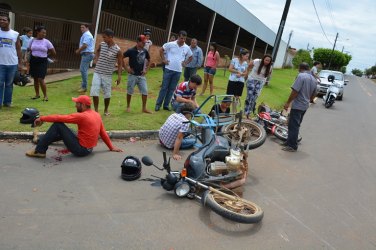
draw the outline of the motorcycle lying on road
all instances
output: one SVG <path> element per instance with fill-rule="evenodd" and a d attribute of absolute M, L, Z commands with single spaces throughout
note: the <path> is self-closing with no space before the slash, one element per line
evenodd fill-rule
<path fill-rule="evenodd" d="M 180 172 L 175 172 L 171 171 L 170 162 L 170 158 L 167 162 L 166 153 L 163 152 L 164 163 L 162 168 L 155 166 L 150 158 L 146 156 L 142 158 L 142 162 L 148 166 L 152 165 L 161 170 L 166 170 L 167 174 L 165 178 L 160 178 L 162 186 L 165 190 L 169 191 L 174 190 L 176 195 L 180 197 L 196 198 L 202 201 L 203 205 L 209 206 L 213 211 L 222 216 L 231 220 L 242 223 L 257 223 L 262 219 L 263 215 L 262 209 L 257 205 L 253 203 L 236 196 L 230 189 L 238 187 L 244 184 L 248 173 L 248 164 L 247 159 L 248 155 L 249 145 L 253 148 L 261 146 L 265 139 L 260 143 L 255 144 L 251 140 L 249 128 L 242 120 L 242 111 L 237 115 L 238 121 L 226 125 L 222 132 L 214 133 L 214 128 L 210 129 L 206 123 L 205 131 L 207 140 L 199 149 L 190 154 L 185 161 L 183 170 Z M 206 117 L 212 126 L 216 126 L 210 118 Z M 257 142 L 260 137 L 255 137 Z"/>
<path fill-rule="evenodd" d="M 265 130 L 276 136 L 279 140 L 286 141 L 288 136 L 288 117 L 284 116 L 282 112 L 278 112 L 270 109 L 270 107 L 263 103 L 259 105 L 257 117 L 256 116 L 255 121 L 263 126 L 264 126 Z M 298 138 L 298 142 L 302 140 L 302 138 L 300 134 L 299 134 Z"/>
<path fill-rule="evenodd" d="M 170 162 L 169 158 L 167 162 L 166 152 L 163 152 L 164 163 L 163 164 L 163 168 L 156 166 L 148 156 L 144 156 L 142 159 L 143 164 L 147 166 L 153 166 L 162 171 L 166 169 L 167 173 L 166 178 L 160 178 L 163 188 L 168 191 L 174 190 L 176 196 L 181 197 L 187 197 L 191 199 L 197 199 L 201 201 L 202 205 L 207 206 L 219 215 L 236 222 L 248 224 L 257 223 L 263 219 L 263 210 L 256 204 L 237 196 L 229 190 L 225 189 L 227 191 L 221 191 L 221 186 L 214 187 L 212 185 L 201 182 L 192 178 L 188 177 L 187 169 L 185 167 L 181 172 L 175 171 L 171 171 Z"/>
<path fill-rule="evenodd" d="M 341 85 L 335 81 L 335 76 L 333 75 L 329 75 L 328 77 L 328 81 L 332 83 L 328 88 L 326 93 L 323 97 L 325 108 L 330 108 L 334 103 L 337 98 L 338 94 L 339 94 Z"/>

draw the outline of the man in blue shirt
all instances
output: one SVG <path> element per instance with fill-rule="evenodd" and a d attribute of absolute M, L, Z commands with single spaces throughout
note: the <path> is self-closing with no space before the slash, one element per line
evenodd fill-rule
<path fill-rule="evenodd" d="M 184 70 L 184 81 L 188 81 L 189 80 L 191 76 L 196 75 L 197 69 L 201 67 L 203 60 L 203 54 L 202 49 L 198 46 L 197 45 L 197 40 L 196 38 L 192 38 L 190 46 L 190 48 L 192 52 L 192 61 L 186 65 L 185 69 Z"/>
<path fill-rule="evenodd" d="M 76 54 L 80 54 L 81 56 L 80 70 L 82 78 L 81 88 L 77 91 L 81 93 L 88 91 L 87 90 L 88 71 L 90 64 L 90 63 L 94 58 L 94 49 L 95 45 L 93 35 L 90 33 L 88 24 L 81 24 L 80 28 L 82 33 L 82 35 L 80 39 L 79 47 L 76 51 Z"/>
<path fill-rule="evenodd" d="M 291 104 L 288 126 L 288 136 L 287 140 L 284 144 L 282 150 L 286 151 L 293 152 L 297 151 L 298 147 L 297 141 L 301 124 L 306 111 L 309 107 L 310 101 L 312 101 L 316 94 L 317 82 L 313 75 L 311 74 L 308 63 L 301 63 L 299 66 L 299 73 L 291 89 L 292 89 L 289 97 L 287 101 L 284 106 L 284 109 L 287 111 Z"/>

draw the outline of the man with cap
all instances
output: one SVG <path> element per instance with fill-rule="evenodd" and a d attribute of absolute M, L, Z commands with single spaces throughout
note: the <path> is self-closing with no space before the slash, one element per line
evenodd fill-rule
<path fill-rule="evenodd" d="M 151 111 L 147 110 L 146 106 L 148 91 L 147 86 L 146 75 L 149 68 L 150 55 L 148 51 L 144 47 L 146 40 L 145 35 L 139 35 L 136 40 L 136 46 L 133 47 L 124 52 L 123 57 L 124 68 L 128 71 L 127 94 L 127 107 L 126 111 L 130 113 L 130 104 L 132 96 L 133 95 L 136 84 L 142 96 L 142 112 L 147 113 L 152 113 Z M 130 60 L 125 60 L 127 58 Z"/>
<path fill-rule="evenodd" d="M 93 149 L 97 144 L 99 135 L 111 151 L 122 152 L 122 149 L 113 146 L 110 139 L 105 130 L 101 117 L 98 113 L 91 109 L 91 98 L 85 95 L 80 96 L 72 99 L 78 112 L 66 115 L 52 115 L 42 116 L 34 121 L 34 125 L 39 126 L 46 122 L 51 122 L 53 123 L 44 136 L 41 137 L 37 144 L 36 148 L 26 152 L 26 155 L 30 157 L 45 158 L 47 149 L 49 145 L 56 141 L 63 140 L 64 143 L 69 151 L 76 156 L 85 156 L 91 153 Z M 77 135 L 63 123 L 77 124 L 78 128 Z"/>

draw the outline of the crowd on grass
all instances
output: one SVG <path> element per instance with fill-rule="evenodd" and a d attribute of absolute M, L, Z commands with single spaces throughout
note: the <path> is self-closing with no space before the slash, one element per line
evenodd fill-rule
<path fill-rule="evenodd" d="M 80 70 L 82 82 L 78 91 L 81 95 L 73 100 L 76 104 L 77 113 L 69 115 L 56 115 L 42 116 L 35 121 L 37 126 L 46 121 L 54 123 L 39 142 L 36 148 L 27 152 L 27 156 L 44 157 L 48 147 L 53 141 L 63 140 L 71 152 L 79 156 L 87 155 L 97 143 L 98 135 L 100 135 L 111 151 L 122 151 L 113 146 L 105 132 L 99 112 L 99 96 L 103 94 L 104 104 L 104 116 L 110 115 L 109 109 L 111 97 L 112 83 L 112 76 L 116 67 L 117 78 L 115 83 L 120 85 L 123 70 L 127 71 L 128 75 L 127 84 L 126 111 L 131 111 L 131 101 L 136 85 L 141 93 L 142 103 L 142 113 L 153 114 L 146 107 L 148 96 L 147 74 L 151 63 L 150 48 L 152 44 L 151 37 L 152 33 L 150 29 L 146 30 L 136 38 L 136 45 L 124 51 L 116 44 L 114 39 L 115 33 L 110 29 L 106 29 L 101 33 L 103 40 L 97 47 L 87 24 L 82 24 L 80 28 L 82 33 L 76 53 L 81 56 Z M 204 95 L 208 87 L 210 96 L 214 93 L 216 72 L 220 61 L 220 55 L 215 42 L 210 43 L 209 50 L 204 59 L 203 51 L 197 44 L 197 39 L 191 39 L 190 45 L 186 45 L 187 31 L 181 30 L 176 37 L 172 37 L 158 51 L 163 64 L 163 75 L 162 84 L 153 110 L 157 112 L 162 108 L 174 112 L 160 129 L 160 142 L 162 146 L 173 150 L 173 159 L 180 159 L 179 149 L 193 146 L 192 142 L 185 140 L 184 133 L 188 130 L 185 121 L 189 120 L 193 111 L 199 107 L 196 97 L 198 87 L 203 84 L 200 95 Z M 56 52 L 53 44 L 47 38 L 47 29 L 43 26 L 37 26 L 34 31 L 34 38 L 32 29 L 25 27 L 21 36 L 9 27 L 10 20 L 8 16 L 0 16 L 0 40 L 0 106 L 10 108 L 12 103 L 13 79 L 17 71 L 22 74 L 33 78 L 35 95 L 31 99 L 36 100 L 41 98 L 40 89 L 43 95 L 42 101 L 49 101 L 45 79 L 47 72 L 48 64 L 56 60 Z M 247 118 L 255 111 L 257 98 L 272 72 L 272 57 L 266 53 L 262 58 L 250 59 L 248 49 L 241 49 L 239 55 L 232 59 L 228 69 L 230 73 L 225 94 L 234 96 L 235 102 L 239 102 L 245 88 L 246 96 L 244 106 L 245 114 Z M 307 90 L 302 98 L 299 94 L 301 85 L 308 86 L 302 81 L 292 87 L 293 91 L 286 105 L 290 105 L 297 98 L 303 100 L 304 104 L 307 98 L 311 99 L 311 87 L 303 87 Z M 88 91 L 88 70 L 91 62 L 95 68 L 90 88 Z M 222 100 L 223 104 L 213 110 L 219 112 L 228 110 L 228 100 Z M 78 135 L 74 134 L 64 123 L 73 123 L 78 125 Z M 196 70 L 202 67 L 204 68 L 203 80 Z M 301 123 L 304 113 L 295 120 Z M 306 105 L 296 105 L 300 109 L 306 109 Z M 184 76 L 184 81 L 179 83 L 182 72 Z M 288 146 L 296 150 L 296 144 Z M 300 69 L 306 71 L 306 65 Z M 90 110 L 93 103 L 94 111 Z M 88 121 L 93 125 L 87 126 Z M 89 96 L 84 95 L 89 91 Z M 312 74 L 308 75 L 313 78 Z"/>

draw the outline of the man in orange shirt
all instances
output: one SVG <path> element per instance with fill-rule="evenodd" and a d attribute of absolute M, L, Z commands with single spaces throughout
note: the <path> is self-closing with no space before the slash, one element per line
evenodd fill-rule
<path fill-rule="evenodd" d="M 32 157 L 45 158 L 47 149 L 50 144 L 56 141 L 62 140 L 68 149 L 76 156 L 85 156 L 91 153 L 93 148 L 97 145 L 99 135 L 111 151 L 122 152 L 123 150 L 112 145 L 111 141 L 105 130 L 101 117 L 98 113 L 91 109 L 91 101 L 90 97 L 83 95 L 72 99 L 76 104 L 77 113 L 65 115 L 54 115 L 42 116 L 35 120 L 34 124 L 39 127 L 44 122 L 53 122 L 53 124 L 39 141 L 35 149 L 30 150 L 26 152 L 27 156 Z M 78 132 L 77 135 L 63 123 L 77 124 L 78 128 Z"/>

